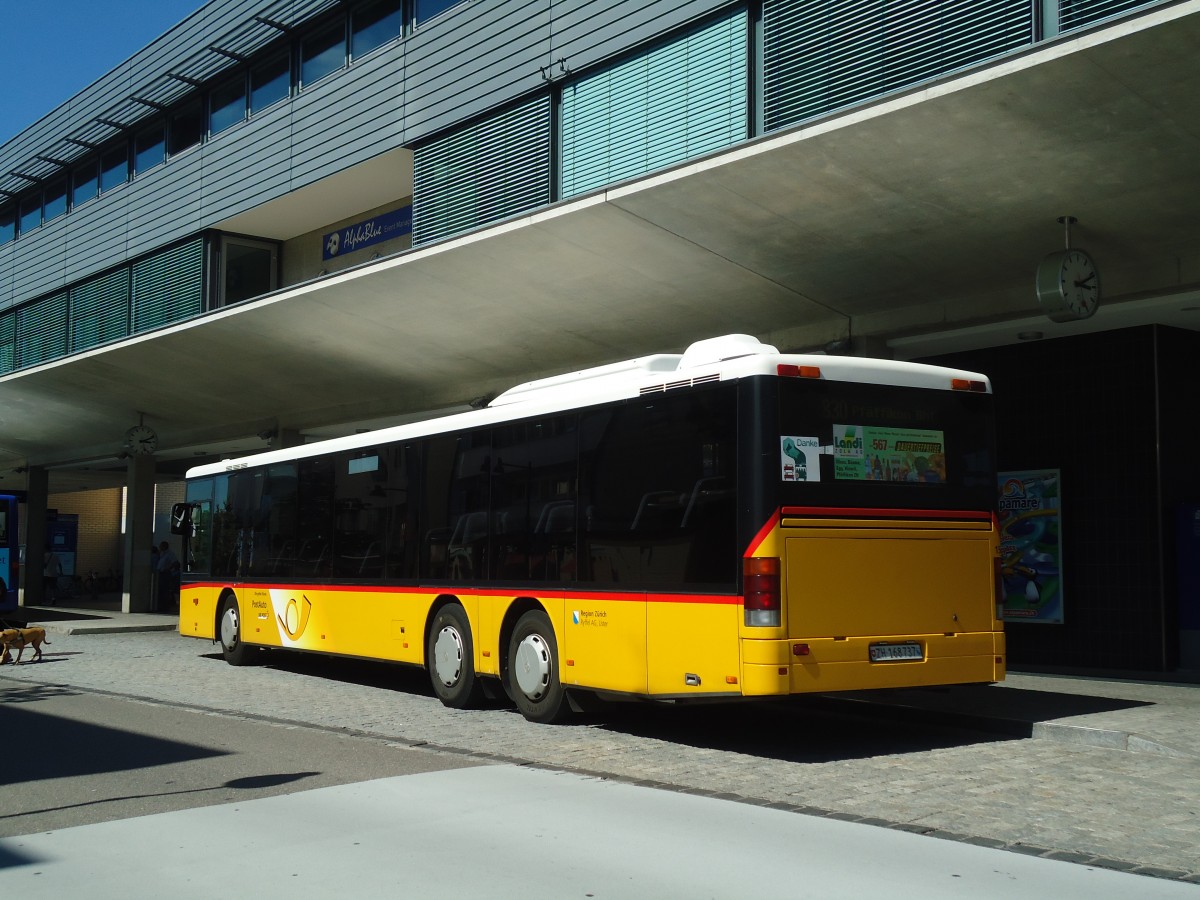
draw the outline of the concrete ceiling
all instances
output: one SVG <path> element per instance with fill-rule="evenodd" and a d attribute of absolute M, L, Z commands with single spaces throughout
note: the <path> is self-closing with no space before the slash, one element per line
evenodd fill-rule
<path fill-rule="evenodd" d="M 729 332 L 752 333 L 785 349 L 810 349 L 850 338 L 905 358 L 1012 342 L 1019 332 L 1040 331 L 1048 337 L 1151 321 L 1200 329 L 1200 222 L 1193 197 L 1200 196 L 1200 3 L 1193 2 L 1037 48 L 984 69 L 944 80 L 701 160 L 438 245 L 410 251 L 121 343 L 0 379 L 0 471 L 27 464 L 51 465 L 51 490 L 123 475 L 122 434 L 142 417 L 160 433 L 162 469 L 176 472 L 184 462 L 264 447 L 258 434 L 279 427 L 312 434 L 352 431 L 400 414 L 458 405 L 526 379 L 652 352 L 679 350 L 693 340 Z M 1101 268 L 1105 298 L 1101 313 L 1087 323 L 1054 324 L 1039 313 L 1032 289 L 1036 264 L 1065 241 L 1057 216 L 1077 216 L 1071 244 L 1089 249 Z"/>

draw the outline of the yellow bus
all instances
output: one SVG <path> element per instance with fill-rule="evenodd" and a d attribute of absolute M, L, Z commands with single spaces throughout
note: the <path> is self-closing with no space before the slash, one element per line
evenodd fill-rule
<path fill-rule="evenodd" d="M 806 692 L 998 681 L 1005 676 L 1005 643 L 997 611 L 998 544 L 990 383 L 979 374 L 895 361 L 819 355 L 786 355 L 748 335 L 698 341 L 681 354 L 660 354 L 532 382 L 503 393 L 480 410 L 196 467 L 187 474 L 186 501 L 173 511 L 173 531 L 187 536 L 179 633 L 218 642 L 230 664 L 246 664 L 266 649 L 317 652 L 424 666 L 441 703 L 461 709 L 505 694 L 530 721 L 559 722 L 591 695 L 620 695 L 666 701 L 777 697 Z"/>

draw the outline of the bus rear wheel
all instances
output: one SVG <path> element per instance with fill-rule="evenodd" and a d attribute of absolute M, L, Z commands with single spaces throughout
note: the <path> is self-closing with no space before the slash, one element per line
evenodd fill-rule
<path fill-rule="evenodd" d="M 549 724 L 563 721 L 571 712 L 559 675 L 559 660 L 556 638 L 549 617 L 540 610 L 532 610 L 522 615 L 516 624 L 509 643 L 508 662 L 505 675 L 509 694 L 522 714 L 530 721 Z"/>
<path fill-rule="evenodd" d="M 475 671 L 472 636 L 466 611 L 458 604 L 451 604 L 438 611 L 431 624 L 427 644 L 427 664 L 433 689 L 440 701 L 447 707 L 464 709 L 478 706 L 483 696 L 482 686 Z"/>
<path fill-rule="evenodd" d="M 224 659 L 231 665 L 240 666 L 251 664 L 256 653 L 255 648 L 246 645 L 241 639 L 240 626 L 241 622 L 239 607 L 235 597 L 229 595 L 224 601 L 219 620 L 218 635 Z"/>

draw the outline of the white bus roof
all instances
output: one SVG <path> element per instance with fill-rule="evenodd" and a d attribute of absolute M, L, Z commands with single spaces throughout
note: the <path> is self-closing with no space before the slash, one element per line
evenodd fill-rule
<path fill-rule="evenodd" d="M 818 368 L 823 380 L 950 390 L 955 379 L 974 382 L 989 394 L 992 386 L 986 376 L 972 372 L 922 364 L 871 358 L 817 354 L 781 354 L 776 348 L 748 335 L 733 334 L 695 342 L 682 354 L 658 354 L 531 381 L 505 391 L 483 408 L 368 432 L 196 466 L 185 474 L 190 478 L 375 445 L 580 408 L 700 384 L 738 379 L 756 375 L 777 375 L 779 365 Z"/>

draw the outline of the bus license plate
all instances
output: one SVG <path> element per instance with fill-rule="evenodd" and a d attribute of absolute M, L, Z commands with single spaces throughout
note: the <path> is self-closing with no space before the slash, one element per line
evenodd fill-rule
<path fill-rule="evenodd" d="M 870 644 L 869 649 L 869 657 L 872 662 L 910 661 L 923 661 L 923 648 L 918 642 L 894 643 L 892 644 L 884 643 Z"/>

